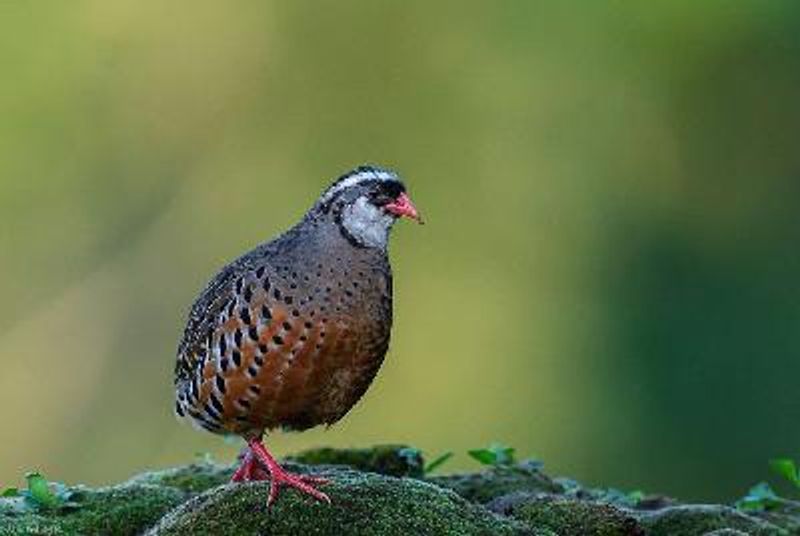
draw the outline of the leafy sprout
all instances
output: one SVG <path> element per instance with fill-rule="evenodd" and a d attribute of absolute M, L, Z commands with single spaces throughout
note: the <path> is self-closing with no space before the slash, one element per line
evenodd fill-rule
<path fill-rule="evenodd" d="M 26 475 L 27 487 L 28 485 L 27 493 L 24 493 L 25 497 L 31 501 L 37 506 L 45 508 L 56 508 L 62 503 L 62 499 L 52 490 L 48 481 L 38 472 L 31 472 Z"/>
<path fill-rule="evenodd" d="M 423 471 L 426 475 L 431 473 L 448 461 L 454 454 L 452 451 L 448 451 L 437 457 L 430 462 L 425 466 Z"/>
<path fill-rule="evenodd" d="M 1 494 L 0 492 L 0 497 L 6 498 L 17 497 L 21 496 L 20 491 L 15 487 L 10 487 L 5 489 Z"/>
<path fill-rule="evenodd" d="M 468 453 L 471 457 L 483 465 L 498 466 L 507 466 L 515 463 L 515 449 L 498 443 L 494 443 L 486 448 L 469 450 Z"/>
<path fill-rule="evenodd" d="M 25 477 L 27 484 L 27 489 L 21 490 L 15 487 L 7 488 L 0 493 L 0 498 L 22 498 L 21 508 L 45 509 L 49 510 L 54 509 L 62 510 L 80 508 L 81 506 L 78 502 L 81 493 L 80 489 L 72 489 L 58 482 L 50 482 L 38 472 L 28 472 Z"/>
<path fill-rule="evenodd" d="M 745 497 L 736 502 L 736 506 L 739 510 L 751 512 L 761 512 L 773 509 L 783 504 L 785 500 L 779 497 L 766 482 L 760 482 L 751 488 Z"/>
<path fill-rule="evenodd" d="M 797 488 L 800 488 L 800 474 L 798 473 L 798 469 L 794 461 L 788 458 L 780 458 L 776 459 L 770 460 L 770 467 L 778 474 L 782 476 L 790 482 Z"/>

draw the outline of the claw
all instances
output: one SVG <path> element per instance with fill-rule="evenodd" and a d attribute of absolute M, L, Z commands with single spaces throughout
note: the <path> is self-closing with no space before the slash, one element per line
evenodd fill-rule
<path fill-rule="evenodd" d="M 276 461 L 263 445 L 259 439 L 248 440 L 249 449 L 243 456 L 240 465 L 231 478 L 232 482 L 254 481 L 270 479 L 271 483 L 267 505 L 271 506 L 277 498 L 282 486 L 292 487 L 330 505 L 331 499 L 325 494 L 314 487 L 330 483 L 329 479 L 310 475 L 294 474 L 287 471 Z"/>

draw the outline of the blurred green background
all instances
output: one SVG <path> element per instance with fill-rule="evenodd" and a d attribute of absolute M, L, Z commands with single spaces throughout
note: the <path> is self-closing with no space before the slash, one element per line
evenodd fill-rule
<path fill-rule="evenodd" d="M 190 302 L 212 274 L 231 258 L 293 224 L 334 176 L 366 161 L 399 169 L 430 225 L 398 225 L 391 249 L 396 277 L 396 324 L 389 358 L 365 399 L 333 429 L 275 437 L 271 444 L 280 455 L 310 446 L 409 442 L 433 454 L 501 441 L 544 460 L 549 470 L 593 483 L 665 492 L 699 500 L 732 499 L 766 474 L 768 457 L 799 454 L 800 276 L 800 4 L 794 0 L 610 2 L 174 2 L 98 1 L 0 3 L 0 410 L 0 485 L 18 484 L 24 471 L 39 467 L 50 479 L 92 483 L 116 482 L 139 470 L 190 461 L 199 450 L 230 460 L 239 447 L 175 421 L 172 412 L 174 352 Z M 474 466 L 462 453 L 448 466 L 452 470 Z"/>

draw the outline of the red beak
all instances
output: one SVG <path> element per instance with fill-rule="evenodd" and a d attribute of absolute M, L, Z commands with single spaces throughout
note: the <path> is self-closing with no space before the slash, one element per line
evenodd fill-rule
<path fill-rule="evenodd" d="M 384 206 L 385 210 L 399 217 L 406 217 L 414 220 L 421 224 L 424 223 L 412 201 L 405 192 L 402 192 L 395 201 L 389 203 Z"/>

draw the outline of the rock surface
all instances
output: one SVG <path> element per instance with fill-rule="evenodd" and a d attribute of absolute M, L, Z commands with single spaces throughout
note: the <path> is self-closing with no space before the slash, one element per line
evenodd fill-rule
<path fill-rule="evenodd" d="M 727 505 L 687 505 L 668 498 L 632 496 L 618 491 L 588 488 L 566 478 L 553 479 L 543 473 L 538 465 L 529 463 L 489 468 L 477 473 L 425 478 L 419 450 L 398 446 L 383 446 L 370 449 L 318 449 L 291 456 L 287 465 L 294 471 L 321 475 L 332 480 L 325 488 L 334 503 L 328 506 L 286 489 L 271 510 L 265 506 L 269 483 L 228 484 L 233 468 L 206 462 L 138 475 L 125 483 L 107 488 L 90 489 L 78 486 L 69 488 L 69 502 L 56 507 L 45 507 L 23 497 L 0 498 L 0 535 L 183 535 L 206 534 L 244 535 L 337 534 L 371 535 L 442 534 L 473 535 L 647 535 L 800 535 L 800 516 L 797 509 L 747 514 Z"/>

